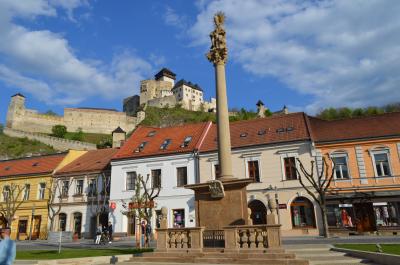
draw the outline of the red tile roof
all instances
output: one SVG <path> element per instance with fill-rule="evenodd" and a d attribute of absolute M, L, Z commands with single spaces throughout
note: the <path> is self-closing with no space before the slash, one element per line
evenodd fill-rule
<path fill-rule="evenodd" d="M 70 175 L 79 173 L 96 172 L 100 172 L 104 170 L 109 166 L 111 158 L 115 155 L 118 149 L 109 148 L 107 149 L 91 150 L 86 153 L 70 163 L 58 170 L 54 175 Z"/>
<path fill-rule="evenodd" d="M 244 121 L 232 122 L 230 124 L 231 142 L 232 148 L 275 143 L 311 139 L 306 125 L 306 117 L 304 113 L 298 112 L 300 113 L 294 113 L 283 115 Z M 217 151 L 217 127 L 214 123 L 206 137 L 204 143 L 200 149 L 200 152 Z"/>
<path fill-rule="evenodd" d="M 0 177 L 12 176 L 27 175 L 31 175 L 52 174 L 55 169 L 59 165 L 66 155 L 66 153 L 60 153 L 60 154 L 40 156 L 10 160 L 0 161 Z"/>
<path fill-rule="evenodd" d="M 113 158 L 113 159 L 140 158 L 140 157 L 162 155 L 178 153 L 184 153 L 191 152 L 199 148 L 204 138 L 205 134 L 211 125 L 211 122 L 203 122 L 205 123 L 189 124 L 178 126 L 161 128 L 141 126 L 138 127 Z M 171 141 L 167 148 L 163 150 L 160 147 L 166 139 L 170 139 Z M 189 136 L 193 137 L 187 146 L 182 146 L 184 139 Z M 143 142 L 147 142 L 142 150 L 139 151 L 139 147 Z M 155 135 L 150 136 L 152 132 Z"/>
<path fill-rule="evenodd" d="M 394 136 L 400 136 L 400 112 L 396 112 L 392 113 L 388 113 L 374 116 L 328 121 L 313 117 L 307 117 L 309 118 L 312 135 L 315 142 L 327 142 L 351 140 L 366 138 L 370 138 Z"/>

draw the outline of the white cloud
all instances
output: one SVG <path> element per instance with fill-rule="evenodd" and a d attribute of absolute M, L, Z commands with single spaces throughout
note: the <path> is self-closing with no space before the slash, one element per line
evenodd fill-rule
<path fill-rule="evenodd" d="M 124 51 L 115 54 L 111 62 L 107 63 L 91 58 L 79 58 L 75 53 L 65 37 L 47 30 L 31 30 L 15 23 L 12 19 L 18 17 L 27 17 L 33 19 L 39 16 L 57 16 L 57 8 L 46 1 L 27 1 L 30 8 L 14 3 L 20 1 L 0 1 L 0 18 L 2 13 L 8 16 L 3 16 L 4 23 L 0 23 L 0 79 L 8 85 L 16 87 L 33 95 L 38 99 L 50 104 L 77 104 L 91 97 L 102 97 L 108 99 L 115 99 L 135 93 L 139 86 L 139 81 L 149 74 L 152 70 L 152 65 L 140 58 L 132 52 Z M 74 8 L 85 5 L 87 1 L 53 1 L 72 14 Z"/>
<path fill-rule="evenodd" d="M 227 15 L 228 44 L 231 58 L 239 63 L 249 72 L 259 76 L 274 76 L 296 91 L 312 96 L 314 100 L 312 104 L 305 106 L 306 110 L 313 112 L 319 108 L 327 106 L 355 106 L 378 105 L 400 100 L 400 44 L 400 1 L 360 0 L 346 1 L 313 1 L 253 0 L 246 1 L 236 0 L 198 1 L 199 12 L 196 22 L 189 31 L 193 44 L 209 47 L 208 35 L 212 28 L 212 17 L 215 12 L 222 11 Z M 298 106 L 304 106 L 300 101 Z"/>

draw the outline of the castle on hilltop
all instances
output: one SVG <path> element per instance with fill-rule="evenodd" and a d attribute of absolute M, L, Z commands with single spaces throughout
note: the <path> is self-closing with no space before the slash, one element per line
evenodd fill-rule
<path fill-rule="evenodd" d="M 179 105 L 185 109 L 193 111 L 216 111 L 216 98 L 211 98 L 210 102 L 203 100 L 204 93 L 200 86 L 184 80 L 182 79 L 175 83 L 176 78 L 176 74 L 166 68 L 162 68 L 154 77 L 154 79 L 144 80 L 140 82 L 140 95 L 129 97 L 124 100 L 124 111 L 130 115 L 136 115 L 137 111 L 142 108 L 148 106 L 163 108 L 164 107 L 172 107 Z"/>
<path fill-rule="evenodd" d="M 98 108 L 64 108 L 64 116 L 42 114 L 35 110 L 26 108 L 25 103 L 26 97 L 19 93 L 12 96 L 8 108 L 6 123 L 6 128 L 31 133 L 51 133 L 54 125 L 63 125 L 67 127 L 67 131 L 74 132 L 81 130 L 84 132 L 93 133 L 111 134 L 118 126 L 126 132 L 132 131 L 145 117 L 144 109 L 148 106 L 163 108 L 164 107 L 172 107 L 179 105 L 185 109 L 195 111 L 215 111 L 216 107 L 216 100 L 212 97 L 210 102 L 204 101 L 203 96 L 203 90 L 196 84 L 182 80 L 175 83 L 176 75 L 171 71 L 166 68 L 164 68 L 156 74 L 154 79 L 141 81 L 140 86 L 140 95 L 134 95 L 123 100 L 123 113 L 114 109 Z"/>

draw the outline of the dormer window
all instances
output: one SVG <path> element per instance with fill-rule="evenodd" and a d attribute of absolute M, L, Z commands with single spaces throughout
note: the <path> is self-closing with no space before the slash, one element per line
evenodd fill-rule
<path fill-rule="evenodd" d="M 145 147 L 147 143 L 148 142 L 143 142 L 136 148 L 135 152 L 141 152 Z"/>
<path fill-rule="evenodd" d="M 156 133 L 156 131 L 150 131 L 147 136 L 148 137 L 153 137 Z"/>
<path fill-rule="evenodd" d="M 12 168 L 9 166 L 8 166 L 4 168 L 6 169 L 4 170 L 8 171 Z"/>
<path fill-rule="evenodd" d="M 264 129 L 265 130 L 260 130 L 258 131 L 258 135 L 265 135 L 266 134 L 266 130 Z"/>
<path fill-rule="evenodd" d="M 285 132 L 285 129 L 283 128 L 279 128 L 275 131 L 278 133 L 282 133 Z"/>
<path fill-rule="evenodd" d="M 161 146 L 160 147 L 161 151 L 162 150 L 168 149 L 167 148 L 171 142 L 171 139 L 165 139 Z"/>
<path fill-rule="evenodd" d="M 185 138 L 183 144 L 182 143 L 181 147 L 187 147 L 190 143 L 192 139 L 192 136 L 188 136 L 186 137 Z"/>
<path fill-rule="evenodd" d="M 240 136 L 242 138 L 247 137 L 248 133 L 241 133 Z"/>
<path fill-rule="evenodd" d="M 287 127 L 286 130 L 288 132 L 292 131 L 295 129 L 292 127 Z"/>
<path fill-rule="evenodd" d="M 31 165 L 34 167 L 35 167 L 39 165 L 39 162 L 36 162 Z"/>

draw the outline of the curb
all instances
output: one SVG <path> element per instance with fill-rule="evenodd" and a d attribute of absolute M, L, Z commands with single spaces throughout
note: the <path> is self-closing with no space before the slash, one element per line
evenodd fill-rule
<path fill-rule="evenodd" d="M 377 253 L 365 251 L 346 249 L 333 247 L 331 250 L 334 251 L 346 253 L 351 256 L 372 261 L 379 264 L 385 265 L 389 265 L 400 264 L 400 255 L 389 254 L 381 253 Z"/>

